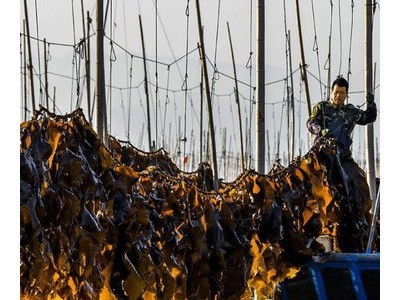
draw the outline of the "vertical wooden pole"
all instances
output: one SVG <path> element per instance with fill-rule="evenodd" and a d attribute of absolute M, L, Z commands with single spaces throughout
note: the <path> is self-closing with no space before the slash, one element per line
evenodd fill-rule
<path fill-rule="evenodd" d="M 328 64 L 327 71 L 328 69 L 327 78 L 327 91 L 326 98 L 328 98 L 324 100 L 329 100 L 331 91 L 330 92 L 331 86 L 331 45 L 332 44 L 331 42 L 332 40 L 331 33 L 330 33 L 328 41 L 328 58 L 327 60 Z M 332 21 L 333 7 L 333 3 L 331 0 L 331 15 L 330 28 L 330 32 L 332 32 Z"/>
<path fill-rule="evenodd" d="M 44 56 L 45 80 L 45 89 L 46 105 L 46 109 L 49 110 L 49 103 L 48 86 L 48 77 L 47 60 L 47 43 L 45 38 L 44 41 Z"/>
<path fill-rule="evenodd" d="M 250 136 L 249 123 L 249 119 L 246 115 L 245 120 L 245 138 L 246 150 L 246 154 L 247 168 L 251 169 L 251 153 Z M 252 104 L 251 101 L 252 101 L 250 98 L 250 108 Z M 250 112 L 249 113 L 250 115 Z"/>
<path fill-rule="evenodd" d="M 191 151 L 192 155 L 192 170 L 195 170 L 195 153 L 196 139 L 194 135 L 194 131 L 192 130 L 191 134 L 192 142 L 192 147 Z"/>
<path fill-rule="evenodd" d="M 230 135 L 229 138 L 228 156 L 227 173 L 225 179 L 229 179 L 228 178 L 232 172 L 232 169 L 235 170 L 236 172 L 237 168 L 232 168 L 234 163 L 233 161 L 232 163 L 232 156 L 233 158 L 232 151 L 232 135 Z"/>
<path fill-rule="evenodd" d="M 265 173 L 265 3 L 264 5 L 265 0 L 257 0 L 257 36 L 256 59 L 257 63 L 256 70 L 256 142 L 256 171 L 262 174 Z"/>
<path fill-rule="evenodd" d="M 147 123 L 148 139 L 149 151 L 153 150 L 151 142 L 151 129 L 150 108 L 150 103 L 149 99 L 148 82 L 147 73 L 146 56 L 144 40 L 143 28 L 142 23 L 141 16 L 139 15 L 140 32 L 141 36 L 142 46 L 143 59 L 144 71 L 145 90 L 147 109 Z"/>
<path fill-rule="evenodd" d="M 380 177 L 380 158 L 379 145 L 378 138 L 375 138 L 376 146 L 376 165 L 377 173 L 377 177 Z"/>
<path fill-rule="evenodd" d="M 288 82 L 286 79 L 286 91 L 287 95 L 286 96 L 287 114 L 287 137 L 286 135 L 287 141 L 287 149 L 288 161 L 290 160 L 290 156 L 291 150 L 290 152 L 291 147 L 290 145 L 291 141 L 291 137 L 290 135 L 291 131 L 290 124 L 290 113 L 291 109 L 290 100 L 290 87 Z"/>
<path fill-rule="evenodd" d="M 289 45 L 289 66 L 290 70 L 291 90 L 291 95 L 290 99 L 291 99 L 292 119 L 292 129 L 291 158 L 294 159 L 295 147 L 295 111 L 294 92 L 293 73 L 292 60 L 291 43 L 291 39 L 290 30 L 288 31 L 289 39 L 288 41 Z"/>
<path fill-rule="evenodd" d="M 90 39 L 85 37 L 89 36 L 89 26 L 87 26 L 87 30 L 86 31 L 85 25 L 84 8 L 83 4 L 83 0 L 81 0 L 81 8 L 82 26 L 83 38 L 82 43 L 83 41 L 82 45 L 84 45 L 84 52 L 86 80 L 86 86 L 88 87 L 90 84 L 90 77 L 88 77 L 88 70 L 87 57 L 88 53 L 87 44 L 87 40 Z M 89 124 L 90 122 L 90 106 L 88 103 L 88 112 Z M 90 98 L 90 93 L 87 93 L 87 97 L 89 101 Z"/>
<path fill-rule="evenodd" d="M 28 110 L 27 103 L 27 72 L 26 49 L 26 38 L 27 40 L 26 33 L 26 22 L 24 18 L 23 23 L 23 53 L 24 51 L 23 58 L 23 62 L 24 66 L 23 71 L 23 80 L 24 84 L 23 91 L 23 110 L 23 118 L 25 122 L 27 119 L 27 114 Z"/>
<path fill-rule="evenodd" d="M 216 151 L 215 134 L 212 107 L 211 99 L 210 88 L 208 77 L 205 49 L 203 37 L 203 31 L 201 17 L 199 0 L 196 0 L 197 15 L 198 21 L 198 28 L 200 43 L 200 49 L 202 65 L 203 75 L 205 86 L 206 96 L 208 109 L 209 119 L 209 126 L 211 138 L 211 150 L 214 173 L 214 189 L 217 191 L 219 187 L 218 176 L 218 168 Z"/>
<path fill-rule="evenodd" d="M 307 103 L 308 113 L 309 117 L 311 114 L 311 110 L 312 110 L 308 83 L 306 67 L 304 50 L 303 43 L 302 34 L 301 23 L 300 14 L 299 1 L 295 0 L 296 8 L 297 23 L 299 35 L 299 39 L 301 55 L 301 74 L 302 80 L 304 84 L 304 88 L 305 90 Z"/>
<path fill-rule="evenodd" d="M 226 178 L 227 162 L 227 153 L 226 136 L 226 131 L 227 133 L 226 127 L 223 128 L 222 137 L 222 158 L 224 166 L 224 178 Z"/>
<path fill-rule="evenodd" d="M 266 131 L 267 137 L 267 158 L 268 168 L 272 167 L 271 166 L 271 162 L 270 147 L 269 132 L 269 130 Z"/>
<path fill-rule="evenodd" d="M 206 138 L 206 159 L 209 160 L 210 160 L 210 135 L 205 129 L 204 131 L 204 135 Z"/>
<path fill-rule="evenodd" d="M 241 172 L 244 172 L 245 168 L 244 146 L 243 143 L 243 134 L 242 125 L 241 112 L 239 98 L 238 85 L 236 67 L 234 54 L 231 35 L 229 24 L 227 21 L 227 25 L 229 38 L 231 52 L 232 60 L 234 74 L 235 86 L 235 97 L 236 103 L 238 107 L 239 129 L 240 138 L 241 156 Z"/>
<path fill-rule="evenodd" d="M 53 111 L 54 115 L 56 111 L 55 106 L 56 108 L 56 88 L 54 85 L 53 90 Z"/>
<path fill-rule="evenodd" d="M 374 92 L 372 84 L 373 83 L 372 50 L 372 33 L 373 35 L 372 12 L 373 9 L 372 4 L 372 0 L 365 0 L 365 19 L 366 23 L 365 30 L 365 98 L 369 92 L 370 93 L 373 94 Z M 367 179 L 370 189 L 371 198 L 375 201 L 376 197 L 376 177 L 375 170 L 374 147 L 374 132 L 373 123 L 369 123 L 366 128 L 366 151 L 367 173 Z"/>
<path fill-rule="evenodd" d="M 180 156 L 181 154 L 181 143 L 180 145 L 181 139 L 181 116 L 179 116 L 178 119 L 178 134 L 177 138 L 178 148 L 177 153 L 179 165 L 179 168 L 182 169 L 182 161 Z"/>
<path fill-rule="evenodd" d="M 171 139 L 171 131 L 172 125 L 170 121 L 169 124 L 169 132 L 168 136 L 169 134 L 168 141 L 168 152 L 171 153 L 171 144 L 172 146 Z"/>
<path fill-rule="evenodd" d="M 277 136 L 276 151 L 277 149 L 276 154 L 276 160 L 280 159 L 279 158 L 280 152 L 280 132 L 279 130 Z"/>
<path fill-rule="evenodd" d="M 32 57 L 31 46 L 30 37 L 29 22 L 27 4 L 27 0 L 24 0 L 25 23 L 26 27 L 27 42 L 28 48 L 28 66 L 30 81 L 31 92 L 32 110 L 32 115 L 35 116 L 36 107 L 35 102 L 34 83 L 33 78 L 33 74 L 32 67 L 33 69 L 32 62 Z"/>
<path fill-rule="evenodd" d="M 92 127 L 91 100 L 90 102 L 91 97 L 91 89 L 90 68 L 90 29 L 91 19 L 89 13 L 89 11 L 87 11 L 87 32 L 86 53 L 86 75 L 87 93 L 87 97 L 88 115 L 89 123 Z"/>
<path fill-rule="evenodd" d="M 104 12 L 103 0 L 97 0 L 96 19 L 96 97 L 97 119 L 97 132 L 101 140 L 106 144 L 107 128 L 107 124 L 105 93 L 105 86 L 104 63 L 104 31 L 103 10 Z"/>
<path fill-rule="evenodd" d="M 158 136 L 159 138 L 158 129 L 158 107 L 159 103 L 158 98 L 158 87 L 159 89 L 158 82 L 158 20 L 157 16 L 158 12 L 158 0 L 155 0 L 155 54 L 156 58 L 155 69 L 155 79 L 156 83 L 155 96 L 155 148 L 158 148 Z"/>
<path fill-rule="evenodd" d="M 203 76 L 201 76 L 200 89 L 200 157 L 199 159 L 200 163 L 202 162 L 203 158 L 202 154 L 203 152 L 203 102 L 204 98 L 203 94 Z M 203 74 L 203 71 L 202 72 Z"/>

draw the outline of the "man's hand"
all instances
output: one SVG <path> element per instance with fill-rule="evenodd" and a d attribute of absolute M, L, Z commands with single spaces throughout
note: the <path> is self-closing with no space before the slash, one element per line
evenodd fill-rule
<path fill-rule="evenodd" d="M 317 135 L 321 132 L 321 128 L 320 125 L 319 125 L 316 123 L 311 123 L 310 126 L 310 128 L 313 134 Z"/>
<path fill-rule="evenodd" d="M 366 97 L 367 104 L 370 104 L 374 102 L 374 94 L 373 94 L 369 92 L 368 93 Z"/>
<path fill-rule="evenodd" d="M 324 130 L 323 128 L 321 132 L 322 136 L 327 137 L 331 134 L 330 133 L 329 129 L 325 128 Z"/>

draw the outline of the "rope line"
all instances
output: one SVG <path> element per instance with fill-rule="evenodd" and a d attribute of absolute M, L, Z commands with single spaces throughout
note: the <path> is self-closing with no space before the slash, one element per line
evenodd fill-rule
<path fill-rule="evenodd" d="M 352 46 L 353 32 L 354 14 L 354 0 L 352 0 L 351 3 L 351 20 L 350 33 L 349 50 L 348 68 L 347 77 L 347 81 L 350 82 L 351 68 L 351 58 Z"/>
<path fill-rule="evenodd" d="M 220 8 L 221 0 L 218 1 L 217 18 L 216 31 L 215 44 L 214 53 L 213 72 L 212 82 L 211 91 L 211 101 L 213 101 L 214 97 L 213 97 L 215 90 L 215 84 L 216 82 L 219 78 L 218 71 L 216 63 L 217 59 L 218 45 L 219 29 L 220 15 Z"/>
<path fill-rule="evenodd" d="M 83 94 L 84 93 L 80 93 L 80 80 L 83 79 L 83 84 L 84 86 L 85 76 L 80 75 L 81 66 L 81 62 L 85 57 L 85 44 L 83 43 L 78 43 L 74 49 L 75 49 L 74 54 L 74 60 L 76 63 L 76 69 L 75 67 L 77 86 L 77 99 L 75 107 L 75 109 L 79 108 L 81 106 L 81 102 Z M 77 54 L 79 59 L 77 59 Z"/>
<path fill-rule="evenodd" d="M 317 52 L 316 53 L 318 69 L 319 81 L 320 85 L 320 93 L 321 99 L 324 99 L 323 94 L 322 84 L 321 77 L 321 70 L 320 63 L 319 50 L 317 38 L 316 19 L 315 17 L 314 0 L 311 0 L 312 12 L 313 19 L 314 37 L 314 42 L 313 51 Z"/>
<path fill-rule="evenodd" d="M 39 74 L 34 67 L 35 66 L 32 66 L 32 70 L 34 73 L 34 75 L 38 77 L 39 75 Z M 55 106 L 56 110 L 60 113 L 58 114 L 62 114 L 62 113 L 58 106 L 56 104 Z M 54 100 L 50 95 L 48 96 L 50 100 L 54 103 Z M 41 84 L 43 84 L 42 82 Z"/>
<path fill-rule="evenodd" d="M 73 48 L 77 45 L 73 44 L 70 44 L 54 42 L 49 42 L 46 38 L 46 43 L 49 44 L 59 46 L 71 47 Z M 40 38 L 29 35 L 22 33 L 20 33 L 20 36 L 23 36 L 36 41 L 44 42 L 44 39 L 40 39 Z"/>
<path fill-rule="evenodd" d="M 121 87 L 113 85 L 106 84 L 105 86 L 120 90 L 138 89 L 144 82 L 144 80 L 142 80 L 135 86 Z M 76 78 L 75 77 L 62 74 L 50 71 L 47 71 L 48 74 L 60 77 L 71 80 L 75 80 Z M 167 87 L 159 86 L 159 89 L 163 90 L 167 90 L 174 93 L 183 92 L 185 92 L 181 89 L 171 89 L 168 83 Z M 267 86 L 272 85 L 284 81 L 288 78 L 286 77 L 275 81 L 269 82 L 265 84 Z M 192 87 L 186 89 L 189 91 L 189 92 L 199 88 L 200 86 L 199 84 Z M 231 76 L 220 72 L 220 74 L 230 79 L 234 80 L 235 79 Z M 250 85 L 244 82 L 238 80 L 238 83 L 239 82 L 247 86 L 251 86 Z M 300 68 L 298 68 L 295 70 L 290 74 L 294 74 L 298 72 Z M 151 85 L 155 87 L 155 84 L 150 81 L 149 80 L 149 85 Z M 318 80 L 309 70 L 306 71 Z M 78 79 L 82 79 L 86 76 L 85 75 L 81 75 Z M 242 94 L 242 98 L 249 100 L 251 98 L 245 97 Z M 91 76 L 90 80 L 94 82 L 96 81 Z M 21 73 L 23 68 L 24 67 L 21 67 Z M 240 92 L 239 93 L 241 96 Z"/>
<path fill-rule="evenodd" d="M 139 55 L 136 55 L 132 53 L 114 40 L 113 40 L 105 34 L 104 37 L 113 43 L 113 46 L 117 46 L 117 47 L 131 56 L 135 58 L 143 60 L 143 57 Z M 80 45 L 86 41 L 82 39 L 77 43 L 71 44 L 55 42 L 50 42 L 46 40 L 47 45 L 70 47 L 75 49 L 79 48 Z M 163 62 L 157 61 L 157 63 L 166 66 L 166 67 L 171 66 L 175 64 L 186 57 L 188 55 L 189 55 L 198 50 L 198 45 L 196 45 L 196 47 L 189 51 L 187 54 L 183 55 L 177 59 L 173 58 L 175 60 L 170 63 Z M 39 41 L 44 43 L 44 39 L 41 39 L 33 36 L 29 36 L 26 34 L 20 33 L 20 36 L 24 36 L 33 40 Z M 156 63 L 156 60 L 152 59 L 146 58 L 146 61 Z M 89 36 L 85 39 L 91 38 L 96 35 L 94 33 Z"/>
<path fill-rule="evenodd" d="M 322 81 L 322 80 L 313 74 L 308 70 L 306 70 L 309 75 L 310 73 L 311 77 L 312 77 L 322 86 L 325 88 L 327 88 L 327 87 Z"/>
<path fill-rule="evenodd" d="M 129 141 L 129 137 L 127 125 L 126 115 L 124 101 L 122 89 L 121 91 L 120 89 L 121 105 L 123 118 L 123 122 L 125 131 L 125 135 Z"/>
<path fill-rule="evenodd" d="M 327 100 L 330 95 L 330 91 L 331 69 L 331 43 L 332 37 L 333 17 L 333 0 L 330 0 L 330 27 L 328 41 L 328 56 L 326 61 L 324 65 L 324 70 L 326 70 L 328 71 L 327 82 Z"/>
<path fill-rule="evenodd" d="M 162 28 L 167 42 L 171 53 L 174 60 L 175 61 L 170 64 L 171 65 L 183 58 L 185 57 L 180 58 L 177 60 L 170 41 L 168 35 L 167 35 L 165 27 L 160 15 L 159 11 L 157 15 Z M 177 67 L 178 73 L 182 81 L 183 81 L 183 75 L 179 66 L 178 64 Z M 197 48 L 189 52 L 190 53 L 197 50 Z M 153 1 L 153 5 L 155 5 L 154 0 L 151 1 Z M 185 13 L 186 15 L 186 12 Z"/>

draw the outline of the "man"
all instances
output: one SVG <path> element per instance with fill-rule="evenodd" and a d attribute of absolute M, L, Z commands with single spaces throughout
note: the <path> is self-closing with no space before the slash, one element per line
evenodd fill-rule
<path fill-rule="evenodd" d="M 351 104 L 344 104 L 348 94 L 349 83 L 342 77 L 338 77 L 333 83 L 330 101 L 321 101 L 314 107 L 311 115 L 307 121 L 307 127 L 310 132 L 318 137 L 335 138 L 337 146 L 335 158 L 327 157 L 331 162 L 330 171 L 328 163 L 328 171 L 333 182 L 343 186 L 342 191 L 345 197 L 351 201 L 348 204 L 347 221 L 353 224 L 342 224 L 352 233 L 346 239 L 345 252 L 356 252 L 365 250 L 365 240 L 367 235 L 369 210 L 372 203 L 365 173 L 352 158 L 350 148 L 352 143 L 351 134 L 356 124 L 363 125 L 374 122 L 377 116 L 377 111 L 373 94 L 368 94 L 367 99 L 366 111 L 357 108 Z"/>

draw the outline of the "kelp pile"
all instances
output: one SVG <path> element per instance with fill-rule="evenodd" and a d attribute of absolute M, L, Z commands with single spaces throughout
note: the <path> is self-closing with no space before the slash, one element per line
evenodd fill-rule
<path fill-rule="evenodd" d="M 332 146 L 324 139 L 304 156 L 295 160 L 286 169 L 278 164 L 265 176 L 249 169 L 231 183 L 220 182 L 219 191 L 212 191 L 212 170 L 208 164 L 202 163 L 197 171 L 188 174 L 178 169 L 164 150 L 146 153 L 125 142 L 110 137 L 106 148 L 85 119 L 81 110 L 62 116 L 54 115 L 42 109 L 32 121 L 21 123 L 20 130 L 20 283 L 21 298 L 38 299 L 248 299 L 255 293 L 261 298 L 271 296 L 276 283 L 295 274 L 301 265 L 313 255 L 325 249 L 315 239 L 323 233 L 334 237 L 336 251 L 340 251 L 341 245 L 354 238 L 348 231 L 342 233 L 340 226 L 350 215 L 338 188 L 330 184 L 325 167 L 318 160 L 319 149 Z"/>

